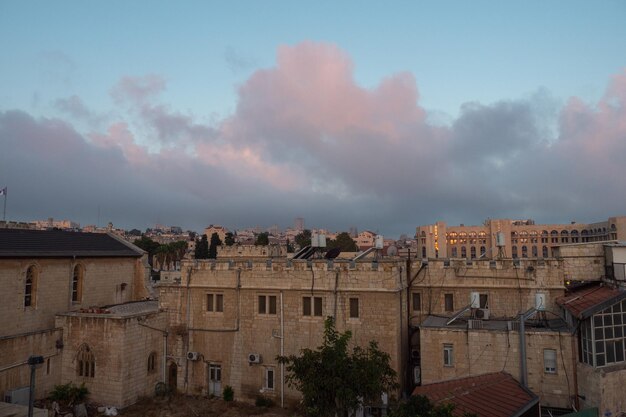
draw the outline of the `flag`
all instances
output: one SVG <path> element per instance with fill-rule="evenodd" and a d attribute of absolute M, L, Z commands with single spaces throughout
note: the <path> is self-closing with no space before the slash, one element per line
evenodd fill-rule
<path fill-rule="evenodd" d="M 0 189 L 0 195 L 2 195 L 6 196 L 7 194 L 7 187 L 2 188 L 4 189 Z"/>

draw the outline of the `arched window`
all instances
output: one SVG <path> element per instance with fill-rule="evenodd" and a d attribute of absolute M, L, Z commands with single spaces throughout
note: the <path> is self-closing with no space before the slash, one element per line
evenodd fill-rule
<path fill-rule="evenodd" d="M 552 230 L 550 234 L 551 236 L 551 243 L 558 243 L 558 231 L 554 230 Z"/>
<path fill-rule="evenodd" d="M 562 230 L 561 233 L 561 243 L 568 243 L 569 240 L 568 235 L 569 237 L 569 232 L 566 230 Z"/>
<path fill-rule="evenodd" d="M 95 377 L 95 357 L 91 349 L 87 344 L 83 344 L 79 349 L 77 355 L 77 372 L 78 376 L 91 378 Z"/>
<path fill-rule="evenodd" d="M 151 352 L 148 357 L 148 361 L 147 368 L 148 373 L 154 373 L 156 369 L 156 352 Z"/>
<path fill-rule="evenodd" d="M 486 250 L 485 246 L 481 246 L 480 249 L 480 256 L 481 258 L 485 256 L 486 252 Z"/>
<path fill-rule="evenodd" d="M 528 253 L 527 246 L 523 245 L 525 246 L 522 246 L 522 258 L 526 258 L 528 257 Z"/>
<path fill-rule="evenodd" d="M 421 233 L 421 237 L 426 237 L 426 235 L 425 231 L 422 231 Z"/>
<path fill-rule="evenodd" d="M 548 235 L 549 235 L 547 230 L 543 230 L 541 233 L 541 243 L 548 243 Z"/>
<path fill-rule="evenodd" d="M 462 258 L 466 258 L 467 257 L 467 253 L 466 248 L 467 247 L 463 246 L 461 248 L 461 256 Z"/>
<path fill-rule="evenodd" d="M 530 242 L 533 243 L 538 243 L 538 234 L 536 230 L 534 230 L 530 232 Z"/>
<path fill-rule="evenodd" d="M 458 256 L 458 252 L 456 247 L 453 247 L 452 250 L 452 257 L 455 258 Z"/>
<path fill-rule="evenodd" d="M 548 250 L 547 246 L 543 246 L 542 249 L 542 257 L 544 258 L 548 258 Z"/>
<path fill-rule="evenodd" d="M 36 267 L 33 265 L 27 269 L 26 276 L 24 291 L 24 307 L 36 306 L 36 294 L 38 273 Z"/>
<path fill-rule="evenodd" d="M 518 258 L 518 253 L 517 246 L 512 246 L 512 258 Z"/>
<path fill-rule="evenodd" d="M 84 268 L 80 265 L 76 265 L 73 272 L 72 287 L 72 302 L 76 303 L 80 303 L 82 300 L 82 293 L 84 277 Z"/>
<path fill-rule="evenodd" d="M 533 258 L 537 258 L 538 256 L 538 250 L 537 246 L 532 246 L 532 256 Z"/>
<path fill-rule="evenodd" d="M 475 259 L 476 257 L 476 247 L 472 246 L 471 245 L 470 251 L 470 255 L 471 259 Z"/>
<path fill-rule="evenodd" d="M 576 230 L 572 230 L 571 233 L 571 239 L 572 243 L 578 243 L 579 241 L 579 232 Z"/>

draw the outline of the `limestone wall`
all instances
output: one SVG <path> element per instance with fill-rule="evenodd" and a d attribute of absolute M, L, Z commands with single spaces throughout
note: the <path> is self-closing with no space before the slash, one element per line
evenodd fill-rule
<path fill-rule="evenodd" d="M 624 386 L 626 386 L 626 365 L 621 365 L 603 368 L 595 368 L 583 363 L 578 363 L 579 394 L 581 397 L 581 406 L 590 407 L 598 407 L 599 411 L 599 415 L 618 415 L 626 411 L 626 398 L 624 395 Z"/>
<path fill-rule="evenodd" d="M 492 261 L 450 261 L 448 264 L 442 260 L 435 261 L 431 260 L 413 281 L 411 292 L 421 294 L 421 311 L 412 311 L 412 324 L 419 324 L 427 314 L 452 315 L 445 308 L 445 294 L 453 294 L 454 305 L 452 311 L 457 311 L 470 304 L 471 292 L 477 292 L 488 295 L 488 307 L 492 318 L 507 318 L 514 317 L 520 312 L 535 306 L 535 294 L 540 293 L 545 294 L 545 309 L 552 311 L 559 310 L 553 300 L 564 294 L 563 274 L 558 261 L 548 260 L 541 262 L 534 260 L 521 260 L 517 263 L 512 260 Z M 412 269 L 416 274 L 419 265 L 415 265 Z"/>
<path fill-rule="evenodd" d="M 420 332 L 421 345 L 422 385 L 455 378 L 467 377 L 492 372 L 506 371 L 520 381 L 519 333 L 515 331 L 448 329 L 422 328 Z M 540 396 L 542 406 L 569 407 L 570 398 L 574 395 L 574 377 L 572 355 L 572 335 L 566 333 L 530 331 L 526 332 L 526 350 L 529 388 Z M 553 349 L 557 351 L 557 371 L 553 374 L 544 372 L 544 349 Z M 444 344 L 453 345 L 453 366 L 444 366 L 443 351 Z"/>
<path fill-rule="evenodd" d="M 0 315 L 8 319 L 0 321 L 0 336 L 4 336 L 54 328 L 54 315 L 59 312 L 94 306 L 99 306 L 125 302 L 133 299 L 135 283 L 139 277 L 136 270 L 138 261 L 134 258 L 93 259 L 26 259 L 0 260 L 0 280 L 3 284 L 3 290 L 0 294 Z M 24 307 L 24 295 L 27 269 L 34 264 L 38 270 L 34 306 Z M 85 271 L 81 303 L 71 303 L 71 286 L 73 270 L 76 264 L 84 265 Z"/>
<path fill-rule="evenodd" d="M 403 347 L 406 343 L 406 302 L 404 262 L 381 262 L 374 267 L 370 261 L 361 263 L 315 261 L 273 262 L 232 263 L 220 261 L 201 263 L 189 273 L 184 269 L 180 286 L 160 284 L 160 307 L 167 310 L 172 334 L 180 334 L 170 338 L 170 352 L 178 352 L 177 360 L 182 366 L 179 370 L 179 388 L 193 393 L 206 392 L 209 364 L 222 365 L 222 387 L 232 385 L 238 398 L 255 398 L 264 385 L 265 368 L 273 368 L 275 375 L 275 389 L 264 393 L 279 402 L 281 389 L 280 370 L 275 357 L 281 353 L 281 334 L 284 336 L 284 355 L 297 354 L 303 347 L 315 348 L 322 343 L 324 317 L 335 316 L 338 330 L 352 330 L 354 344 L 365 345 L 371 340 L 377 340 L 380 348 L 391 355 L 391 364 L 401 377 Z M 318 297 L 322 299 L 322 316 L 303 316 L 303 297 Z M 259 296 L 276 298 L 276 313 L 259 313 Z M 207 294 L 220 294 L 223 298 L 223 311 L 207 311 Z M 359 318 L 349 318 L 350 298 L 358 298 Z M 201 356 L 199 361 L 188 361 L 182 356 L 188 351 L 198 352 Z M 262 361 L 258 364 L 249 364 L 248 355 L 252 353 L 261 354 Z M 296 392 L 285 387 L 285 397 L 292 400 L 298 397 Z M 283 318 L 283 329 L 281 333 L 281 311 Z M 187 284 L 189 288 L 189 300 L 187 296 Z M 190 313 L 187 319 L 187 305 Z"/>
<path fill-rule="evenodd" d="M 52 329 L 25 334 L 0 337 L 0 395 L 4 398 L 5 391 L 23 387 L 28 387 L 30 383 L 30 367 L 24 363 L 30 355 L 43 356 L 45 360 L 44 364 L 36 370 L 36 398 L 41 398 L 46 396 L 54 386 L 60 382 L 61 357 L 60 350 L 56 348 L 56 340 L 62 340 L 62 333 L 60 329 Z"/>

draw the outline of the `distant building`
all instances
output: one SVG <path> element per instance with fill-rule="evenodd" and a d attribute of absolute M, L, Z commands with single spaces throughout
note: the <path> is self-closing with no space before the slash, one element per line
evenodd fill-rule
<path fill-rule="evenodd" d="M 225 241 L 225 236 L 228 231 L 225 227 L 217 225 L 209 225 L 206 229 L 205 227 L 204 234 L 208 235 L 207 236 L 207 240 L 208 238 L 209 242 L 213 233 L 217 233 L 222 243 L 226 242 Z"/>
<path fill-rule="evenodd" d="M 57 228 L 55 229 L 68 230 L 80 230 L 80 223 L 69 220 L 55 220 L 51 217 L 46 220 L 40 220 L 34 221 L 37 229 L 43 230 Z"/>
<path fill-rule="evenodd" d="M 562 244 L 592 242 L 614 240 L 626 240 L 626 216 L 611 217 L 606 221 L 588 224 L 573 222 L 569 224 L 537 224 L 532 220 L 488 219 L 481 226 L 449 226 L 444 222 L 417 227 L 416 234 L 419 255 L 423 258 L 462 258 L 471 259 L 504 257 L 511 258 L 547 258 L 553 256 L 552 247 Z"/>
<path fill-rule="evenodd" d="M 300 217 L 296 218 L 295 217 L 294 225 L 295 229 L 299 232 L 303 231 L 305 227 L 305 222 L 304 218 Z"/>

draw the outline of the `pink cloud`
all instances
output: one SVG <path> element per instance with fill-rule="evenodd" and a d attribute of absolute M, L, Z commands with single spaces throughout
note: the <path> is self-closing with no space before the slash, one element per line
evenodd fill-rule
<path fill-rule="evenodd" d="M 149 163 L 149 156 L 146 148 L 136 144 L 134 136 L 130 131 L 127 124 L 123 122 L 119 122 L 111 125 L 108 129 L 107 134 L 101 134 L 93 133 L 89 136 L 92 142 L 96 145 L 103 148 L 108 148 L 119 149 L 129 163 L 137 165 L 145 165 Z"/>

